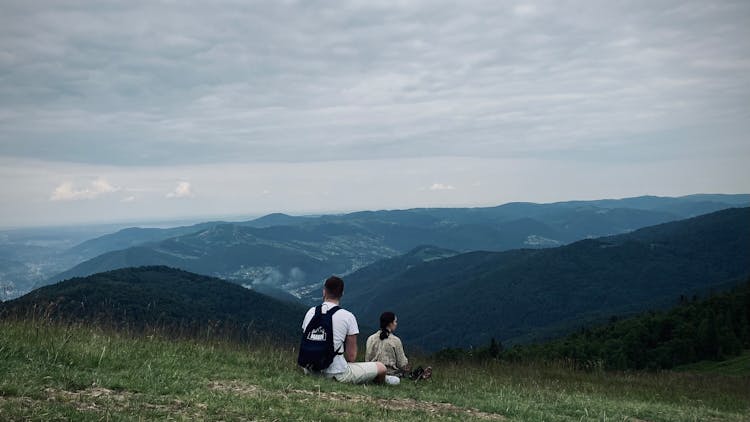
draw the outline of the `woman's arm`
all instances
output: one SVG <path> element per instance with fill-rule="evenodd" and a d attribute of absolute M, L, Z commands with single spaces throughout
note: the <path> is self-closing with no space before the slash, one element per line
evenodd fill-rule
<path fill-rule="evenodd" d="M 396 363 L 397 367 L 403 370 L 409 370 L 409 363 L 407 358 L 405 355 L 401 341 L 397 338 L 394 338 L 395 342 L 394 346 L 394 350 L 396 358 Z"/>
<path fill-rule="evenodd" d="M 372 340 L 372 336 L 370 337 L 369 337 L 366 343 L 366 348 L 365 361 L 369 362 L 374 361 L 375 354 L 375 350 L 374 343 Z"/>

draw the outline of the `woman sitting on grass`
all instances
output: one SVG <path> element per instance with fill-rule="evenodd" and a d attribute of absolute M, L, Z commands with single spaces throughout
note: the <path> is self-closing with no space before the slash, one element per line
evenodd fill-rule
<path fill-rule="evenodd" d="M 380 317 L 380 329 L 367 339 L 365 361 L 380 362 L 384 364 L 386 368 L 386 374 L 390 376 L 403 377 L 408 377 L 412 379 L 428 379 L 431 375 L 431 368 L 428 367 L 424 370 L 420 367 L 413 371 L 405 354 L 401 340 L 393 334 L 398 324 L 397 318 L 393 312 L 383 312 Z"/>

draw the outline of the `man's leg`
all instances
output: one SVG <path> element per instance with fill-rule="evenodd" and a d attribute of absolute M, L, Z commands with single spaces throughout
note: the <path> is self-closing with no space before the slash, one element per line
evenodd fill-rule
<path fill-rule="evenodd" d="M 358 362 L 356 363 L 348 363 L 347 371 L 344 373 L 335 377 L 336 380 L 340 382 L 359 384 L 365 383 L 373 381 L 382 383 L 385 379 L 386 368 L 381 362 Z"/>
<path fill-rule="evenodd" d="M 377 365 L 377 375 L 375 379 L 376 384 L 377 383 L 384 383 L 385 381 L 386 371 L 386 367 L 380 362 L 375 362 Z"/>

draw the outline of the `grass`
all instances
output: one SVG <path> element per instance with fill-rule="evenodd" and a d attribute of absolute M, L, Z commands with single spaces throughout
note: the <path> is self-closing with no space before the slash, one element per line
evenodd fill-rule
<path fill-rule="evenodd" d="M 684 371 L 721 374 L 721 375 L 741 377 L 750 377 L 750 350 L 746 350 L 741 356 L 723 361 L 718 362 L 712 361 L 704 361 L 679 367 L 677 370 Z"/>
<path fill-rule="evenodd" d="M 682 372 L 639 373 L 635 372 L 579 372 L 556 365 L 519 365 L 496 362 L 481 365 L 468 363 L 434 365 L 433 380 L 416 384 L 407 380 L 397 387 L 376 385 L 353 386 L 304 375 L 295 367 L 295 350 L 266 344 L 241 345 L 218 341 L 171 340 L 158 336 L 133 336 L 89 327 L 52 325 L 23 321 L 0 321 L 0 420 L 77 420 L 86 421 L 115 420 L 354 420 L 422 421 L 426 420 L 597 421 L 750 421 L 750 378 L 706 373 Z"/>

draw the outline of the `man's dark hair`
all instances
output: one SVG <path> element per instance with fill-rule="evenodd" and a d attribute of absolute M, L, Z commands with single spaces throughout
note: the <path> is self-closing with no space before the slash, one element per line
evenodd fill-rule
<path fill-rule="evenodd" d="M 344 287 L 344 283 L 342 279 L 336 276 L 331 276 L 326 280 L 325 285 L 325 289 L 329 297 L 333 299 L 339 299 L 343 295 Z"/>

